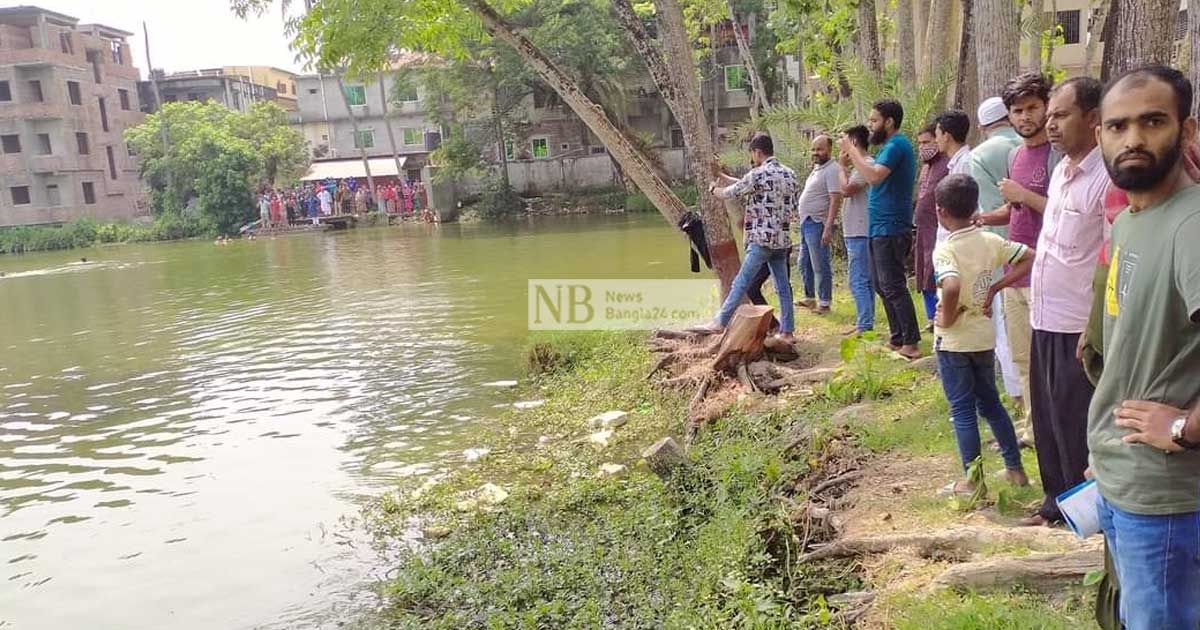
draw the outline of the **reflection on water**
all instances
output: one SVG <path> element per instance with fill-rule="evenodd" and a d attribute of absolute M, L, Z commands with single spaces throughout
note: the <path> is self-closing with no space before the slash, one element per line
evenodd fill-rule
<path fill-rule="evenodd" d="M 418 226 L 294 237 L 219 247 L 193 242 L 90 250 L 83 264 L 78 252 L 2 258 L 0 284 L 0 628 L 152 628 L 333 627 L 354 608 L 371 602 L 361 584 L 382 575 L 358 530 L 344 523 L 364 500 L 405 475 L 425 475 L 459 463 L 474 424 L 485 421 L 511 393 L 482 383 L 518 377 L 525 324 L 525 281 L 538 277 L 686 277 L 686 246 L 658 217 L 576 218 L 499 226 Z"/>

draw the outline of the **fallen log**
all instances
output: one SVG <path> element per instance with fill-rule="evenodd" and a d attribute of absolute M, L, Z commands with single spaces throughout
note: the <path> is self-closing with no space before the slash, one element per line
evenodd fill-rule
<path fill-rule="evenodd" d="M 970 526 L 928 533 L 903 534 L 844 539 L 819 547 L 797 558 L 802 562 L 886 553 L 899 548 L 914 548 L 922 557 L 930 557 L 940 553 L 959 554 L 976 553 L 993 546 L 1007 544 L 1023 546 L 1036 551 L 1057 551 L 1071 544 L 1073 536 L 1065 532 L 1040 528 L 1025 528 L 997 529 Z"/>
<path fill-rule="evenodd" d="M 827 480 L 821 483 L 809 492 L 809 496 L 815 496 L 825 491 L 833 488 L 839 485 L 853 481 L 863 477 L 864 471 L 860 470 L 853 470 L 833 478 Z"/>
<path fill-rule="evenodd" d="M 643 450 L 642 456 L 650 470 L 663 480 L 667 480 L 675 470 L 687 464 L 687 458 L 682 448 L 670 437 L 665 437 Z"/>
<path fill-rule="evenodd" d="M 999 557 L 953 565 L 932 582 L 932 588 L 951 588 L 965 590 L 1007 589 L 1014 585 L 1038 588 L 1058 586 L 1065 581 L 1076 583 L 1090 572 L 1103 569 L 1103 554 L 1098 548 L 1055 554 L 1039 554 L 1022 557 Z"/>

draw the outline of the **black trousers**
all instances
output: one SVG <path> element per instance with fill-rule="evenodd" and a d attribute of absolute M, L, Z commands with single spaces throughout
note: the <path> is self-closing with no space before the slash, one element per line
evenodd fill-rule
<path fill-rule="evenodd" d="M 770 278 L 770 271 L 768 265 L 764 265 L 756 276 L 751 280 L 747 294 L 748 298 L 753 305 L 767 305 L 768 303 L 762 292 L 762 288 Z M 788 248 L 787 252 L 788 260 L 788 280 L 790 283 L 790 272 L 792 267 L 791 260 L 792 248 Z"/>
<path fill-rule="evenodd" d="M 1060 493 L 1084 481 L 1084 472 L 1088 465 L 1087 428 L 1089 407 L 1094 389 L 1076 355 L 1079 334 L 1048 332 L 1034 329 L 1031 344 L 1029 390 L 1036 450 L 1045 497 L 1039 512 L 1046 520 L 1061 521 L 1062 517 L 1055 500 Z"/>
<path fill-rule="evenodd" d="M 877 292 L 881 297 L 889 324 L 891 344 L 899 346 L 908 345 L 916 345 L 920 340 L 920 332 L 911 295 L 908 290 L 906 264 L 912 241 L 911 234 L 905 233 L 891 236 L 871 237 L 870 242 L 872 269 L 872 280 Z"/>

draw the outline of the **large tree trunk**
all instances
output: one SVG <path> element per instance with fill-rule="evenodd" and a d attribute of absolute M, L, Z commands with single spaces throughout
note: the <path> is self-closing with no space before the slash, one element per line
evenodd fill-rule
<path fill-rule="evenodd" d="M 706 183 L 712 180 L 712 172 L 719 167 L 713 135 L 709 133 L 697 78 L 691 44 L 684 27 L 682 9 L 676 0 L 655 0 L 662 50 L 645 30 L 629 0 L 614 0 L 613 4 L 619 20 L 645 64 L 660 93 L 680 125 L 690 157 L 689 163 L 692 176 L 700 193 L 700 208 L 713 267 L 721 281 L 722 295 L 726 295 L 738 270 L 739 259 L 724 201 L 708 193 Z"/>
<path fill-rule="evenodd" d="M 1111 38 L 1106 39 L 1105 61 L 1108 77 L 1114 77 L 1130 69 L 1147 64 L 1170 64 L 1175 31 L 1174 27 L 1178 9 L 1178 0 L 1118 0 L 1116 8 L 1118 13 Z"/>
<path fill-rule="evenodd" d="M 1027 41 L 1028 57 L 1024 68 L 1031 71 L 1038 71 L 1041 67 L 1042 45 L 1042 32 L 1049 27 L 1045 18 L 1045 0 L 1031 0 L 1030 4 L 1031 12 L 1031 18 L 1036 26 L 1029 34 Z"/>
<path fill-rule="evenodd" d="M 653 165 L 608 118 L 601 107 L 586 97 L 576 83 L 525 37 L 521 35 L 484 0 L 465 0 L 465 5 L 479 17 L 484 27 L 491 35 L 512 47 L 518 54 L 560 97 L 593 132 L 630 177 L 673 227 L 688 209 L 664 180 L 658 176 Z M 711 255 L 725 294 L 737 270 L 737 256 L 727 218 L 720 214 L 725 220 L 715 225 L 717 216 L 711 222 L 706 219 L 705 229 L 710 239 L 716 235 L 719 240 L 710 240 Z M 722 227 L 733 253 L 733 271 L 728 270 L 728 263 L 724 266 L 717 266 L 718 261 L 722 243 L 719 239 Z M 696 182 L 702 188 L 706 179 L 701 179 Z M 698 92 L 691 91 L 698 96 L 692 100 L 699 103 Z M 694 77 L 694 73 L 684 72 L 686 76 Z"/>
<path fill-rule="evenodd" d="M 927 23 L 918 24 L 919 29 L 923 24 L 926 28 L 922 52 L 921 67 L 925 77 L 931 77 L 941 70 L 951 57 L 954 38 L 949 35 L 952 22 L 950 18 L 954 12 L 955 0 L 929 0 L 930 5 Z"/>
<path fill-rule="evenodd" d="M 973 34 L 979 97 L 983 99 L 999 95 L 1007 81 L 1019 73 L 1019 22 L 1020 18 L 1017 3 L 1012 0 L 975 0 L 973 24 L 977 26 Z"/>
<path fill-rule="evenodd" d="M 1188 74 L 1193 87 L 1193 116 L 1200 116 L 1200 3 L 1195 0 L 1189 0 L 1189 8 L 1187 14 L 1187 37 L 1189 42 L 1188 65 Z"/>
<path fill-rule="evenodd" d="M 1106 84 L 1112 77 L 1112 71 L 1116 64 L 1115 59 L 1117 52 L 1113 43 L 1120 19 L 1121 5 L 1121 0 L 1111 0 L 1102 31 L 1102 39 L 1104 46 L 1101 63 L 1101 71 L 1100 80 Z"/>
<path fill-rule="evenodd" d="M 913 21 L 912 0 L 897 0 L 897 44 L 899 49 L 898 54 L 901 80 L 905 85 L 912 86 L 916 84 L 916 55 L 917 47 Z M 924 0 L 916 0 L 920 2 Z"/>
<path fill-rule="evenodd" d="M 359 149 L 370 191 L 373 200 L 377 200 L 375 184 L 374 179 L 370 171 L 369 160 L 366 148 L 361 145 L 359 133 L 359 128 L 357 116 L 354 112 L 348 98 L 345 87 L 343 77 L 343 72 L 339 71 L 336 76 L 338 85 L 340 91 L 350 119 L 355 137 L 355 143 L 360 145 Z"/>
<path fill-rule="evenodd" d="M 881 75 L 883 67 L 880 52 L 875 0 L 859 0 L 858 7 L 859 26 L 858 31 L 858 49 L 861 62 L 873 73 L 877 76 Z"/>
<path fill-rule="evenodd" d="M 1102 38 L 1106 33 L 1110 8 L 1114 0 L 1098 0 L 1095 4 L 1092 16 L 1089 23 L 1088 38 L 1085 48 L 1085 54 L 1081 74 L 1087 76 L 1092 75 L 1092 66 L 1094 62 L 1096 50 Z"/>
<path fill-rule="evenodd" d="M 954 107 L 968 112 L 973 115 L 976 111 L 979 91 L 976 73 L 972 71 L 976 64 L 975 42 L 973 35 L 974 0 L 961 0 L 962 16 L 957 67 L 957 78 L 954 95 Z"/>
<path fill-rule="evenodd" d="M 735 34 L 735 39 L 742 63 L 748 73 L 751 85 L 752 99 L 750 110 L 751 119 L 756 120 L 761 110 L 769 106 L 764 84 L 759 73 L 746 37 L 742 30 L 742 25 L 738 19 L 732 3 L 728 1 L 727 6 L 730 13 L 730 21 Z"/>

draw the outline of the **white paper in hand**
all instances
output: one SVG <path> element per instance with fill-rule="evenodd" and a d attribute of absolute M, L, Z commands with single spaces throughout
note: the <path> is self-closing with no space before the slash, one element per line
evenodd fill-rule
<path fill-rule="evenodd" d="M 1085 539 L 1101 531 L 1099 520 L 1098 509 L 1100 497 L 1098 489 L 1094 480 L 1088 480 L 1060 494 L 1056 500 L 1067 524 L 1077 537 Z"/>

